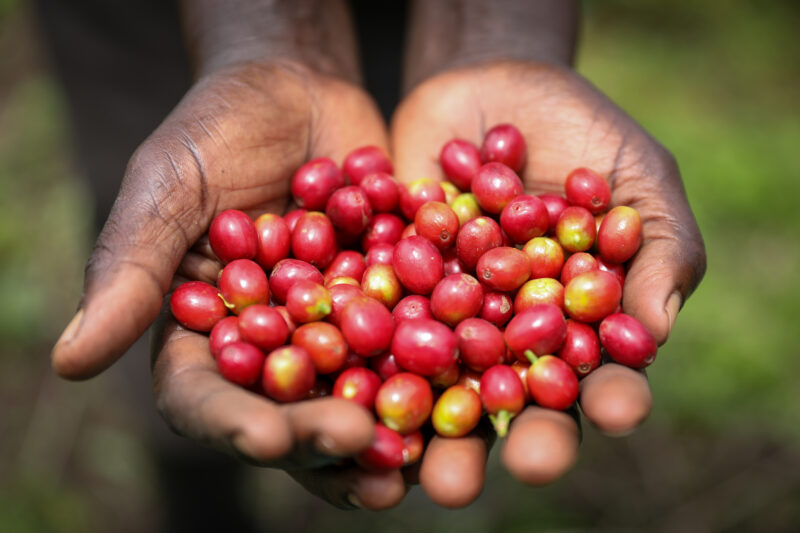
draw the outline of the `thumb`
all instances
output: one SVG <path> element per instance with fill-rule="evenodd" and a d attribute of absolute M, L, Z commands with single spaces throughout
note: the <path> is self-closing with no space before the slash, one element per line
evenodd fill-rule
<path fill-rule="evenodd" d="M 664 169 L 655 176 L 639 178 L 632 200 L 626 203 L 638 210 L 642 219 L 643 246 L 634 257 L 626 278 L 623 295 L 623 307 L 625 312 L 637 318 L 653 335 L 659 345 L 666 342 L 681 307 L 705 274 L 706 262 L 704 243 L 697 224 L 689 206 L 674 160 L 670 158 L 666 163 L 655 166 Z M 627 189 L 628 182 L 619 188 Z"/>
<path fill-rule="evenodd" d="M 152 141 L 146 141 L 131 159 L 117 199 L 99 237 L 86 267 L 84 293 L 78 310 L 52 351 L 52 364 L 56 373 L 67 379 L 87 379 L 101 372 L 115 362 L 144 332 L 157 316 L 181 258 L 207 225 L 209 219 L 202 187 L 202 169 L 199 158 L 178 157 L 179 152 Z"/>
<path fill-rule="evenodd" d="M 444 144 L 455 137 L 464 138 L 473 142 L 480 139 L 480 129 L 467 126 L 461 129 L 465 131 L 457 131 L 445 117 L 463 115 L 463 110 L 452 109 L 448 101 L 443 105 L 432 106 L 427 91 L 417 91 L 402 101 L 392 118 L 391 127 L 392 152 L 395 166 L 395 176 L 399 182 L 405 184 L 421 178 L 430 178 L 440 181 L 446 179 L 439 163 L 439 154 Z M 430 109 L 436 109 L 436 116 L 431 116 Z M 463 100 L 453 99 L 458 103 Z M 472 135 L 465 134 L 468 130 Z"/>

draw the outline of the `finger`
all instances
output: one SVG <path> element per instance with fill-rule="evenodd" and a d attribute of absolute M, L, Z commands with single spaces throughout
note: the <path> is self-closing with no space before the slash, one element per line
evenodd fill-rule
<path fill-rule="evenodd" d="M 470 435 L 465 437 L 457 438 L 433 437 L 426 448 L 419 471 L 419 481 L 424 491 L 433 502 L 446 508 L 459 508 L 471 504 L 480 494 L 485 480 L 485 468 L 488 451 L 486 440 L 478 435 Z"/>
<path fill-rule="evenodd" d="M 201 236 L 195 243 L 192 247 L 192 251 L 202 256 L 212 260 L 219 261 L 210 244 L 210 240 L 207 233 Z M 256 217 L 252 217 L 255 219 Z"/>
<path fill-rule="evenodd" d="M 289 474 L 310 492 L 338 507 L 344 509 L 352 509 L 356 508 L 374 510 L 384 510 L 398 505 L 408 491 L 401 474 L 398 470 L 375 471 L 369 471 L 357 466 L 344 467 L 330 466 L 323 469 L 290 471 Z"/>
<path fill-rule="evenodd" d="M 527 484 L 537 486 L 549 484 L 561 477 L 572 467 L 577 459 L 579 439 L 579 429 L 574 419 L 567 413 L 534 406 L 529 406 L 513 420 L 500 457 L 506 468 L 514 477 Z"/>
<path fill-rule="evenodd" d="M 386 125 L 374 100 L 365 92 L 354 91 L 352 86 L 336 80 L 323 80 L 323 90 L 318 94 L 322 101 L 319 107 L 322 112 L 314 117 L 313 131 L 320 132 L 311 141 L 310 151 L 312 157 L 329 157 L 340 165 L 351 151 L 362 146 L 373 145 L 381 148 L 389 155 L 389 143 Z M 342 117 L 346 117 L 348 127 L 342 128 Z"/>
<path fill-rule="evenodd" d="M 652 395 L 645 374 L 619 364 L 607 363 L 586 376 L 580 383 L 580 403 L 582 412 L 591 423 L 608 435 L 617 436 L 628 434 L 641 424 L 649 415 L 652 405 Z"/>
<path fill-rule="evenodd" d="M 202 281 L 216 285 L 219 274 L 223 266 L 216 258 L 210 258 L 197 252 L 189 251 L 183 258 L 177 270 L 177 274 L 191 280 Z"/>
<path fill-rule="evenodd" d="M 282 459 L 293 450 L 294 444 L 292 428 L 280 407 L 265 399 L 225 380 L 217 371 L 214 360 L 209 352 L 207 337 L 178 328 L 173 320 L 164 329 L 164 343 L 154 362 L 153 369 L 154 391 L 159 412 L 173 430 L 191 439 L 203 442 L 253 463 L 261 464 Z"/>
<path fill-rule="evenodd" d="M 706 267 L 704 243 L 688 203 L 674 159 L 664 150 L 651 147 L 645 149 L 647 164 L 641 164 L 611 177 L 614 188 L 612 202 L 617 205 L 629 205 L 637 209 L 641 217 L 643 245 L 634 257 L 627 273 L 623 296 L 623 308 L 646 326 L 659 344 L 663 344 L 668 337 L 681 307 L 703 277 Z"/>
<path fill-rule="evenodd" d="M 395 175 L 402 184 L 421 178 L 445 179 L 439 163 L 438 158 L 442 145 L 456 137 L 468 140 L 479 146 L 482 138 L 480 108 L 476 103 L 472 87 L 466 84 L 448 85 L 449 98 L 440 98 L 439 85 L 448 83 L 445 78 L 434 85 L 420 86 L 402 102 L 393 116 L 391 127 L 392 152 L 395 165 Z"/>
<path fill-rule="evenodd" d="M 354 455 L 371 445 L 374 435 L 374 420 L 368 411 L 354 402 L 340 398 L 328 397 L 315 400 L 288 404 L 282 407 L 284 413 L 291 425 L 297 449 L 292 458 L 295 466 L 308 467 L 314 455 L 322 455 L 328 457 L 345 457 Z"/>
<path fill-rule="evenodd" d="M 145 144 L 132 159 L 113 209 L 99 237 L 86 269 L 84 293 L 80 309 L 53 349 L 52 360 L 55 371 L 67 379 L 85 379 L 98 373 L 110 365 L 140 336 L 156 317 L 177 266 L 186 251 L 205 229 L 210 215 L 204 208 L 195 168 L 184 168 L 174 159 L 164 165 L 164 150 L 155 151 L 154 145 Z"/>

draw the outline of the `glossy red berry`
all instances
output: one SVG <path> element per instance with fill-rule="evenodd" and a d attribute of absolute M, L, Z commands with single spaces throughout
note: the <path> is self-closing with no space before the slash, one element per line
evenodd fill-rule
<path fill-rule="evenodd" d="M 470 142 L 463 139 L 453 139 L 445 144 L 440 152 L 439 161 L 445 175 L 460 189 L 464 191 L 469 191 L 472 180 L 475 174 L 482 164 L 480 152 L 476 146 Z"/>
<path fill-rule="evenodd" d="M 634 368 L 643 368 L 649 366 L 655 359 L 657 352 L 657 345 L 654 338 L 641 322 L 629 315 L 622 313 L 615 313 L 605 318 L 599 328 L 600 341 L 613 360 L 621 364 Z"/>
<path fill-rule="evenodd" d="M 245 387 L 249 387 L 257 382 L 261 376 L 265 355 L 259 348 L 251 344 L 244 342 L 233 342 L 223 347 L 219 353 L 217 360 L 217 364 L 220 374 L 229 381 Z"/>
<path fill-rule="evenodd" d="M 323 210 L 328 199 L 333 192 L 345 185 L 345 178 L 335 162 L 328 158 L 316 158 L 301 166 L 294 174 L 291 184 L 291 192 L 297 205 L 308 210 L 317 211 Z"/>
<path fill-rule="evenodd" d="M 507 346 L 517 358 L 525 358 L 525 351 L 530 351 L 539 356 L 556 353 L 563 343 L 566 335 L 566 324 L 562 312 L 557 306 L 549 304 L 539 304 L 515 316 L 511 319 L 506 328 L 504 334 Z"/>
<path fill-rule="evenodd" d="M 297 346 L 284 346 L 271 352 L 265 359 L 262 380 L 264 390 L 270 398 L 280 402 L 291 402 L 301 400 L 307 397 L 316 380 L 313 362 L 310 356 L 304 349 Z"/>
<path fill-rule="evenodd" d="M 523 184 L 518 175 L 510 168 L 503 164 L 494 162 L 483 165 L 476 174 L 471 185 L 471 191 L 475 196 L 478 203 L 483 210 L 491 214 L 499 214 L 508 203 L 523 193 Z"/>
<path fill-rule="evenodd" d="M 405 464 L 405 445 L 402 436 L 398 433 L 381 424 L 376 424 L 374 428 L 374 439 L 370 446 L 358 454 L 355 459 L 358 464 L 368 469 L 375 470 L 396 469 L 401 467 Z"/>
<path fill-rule="evenodd" d="M 334 383 L 333 396 L 339 397 L 353 401 L 363 406 L 367 410 L 372 411 L 377 393 L 382 383 L 381 379 L 376 373 L 369 369 L 362 367 L 354 367 L 341 372 Z"/>
<path fill-rule="evenodd" d="M 478 318 L 468 318 L 460 323 L 455 330 L 461 360 L 463 364 L 478 372 L 482 372 L 495 365 L 502 363 L 505 358 L 506 347 L 503 334 L 496 326 L 485 320 Z"/>
<path fill-rule="evenodd" d="M 593 214 L 598 214 L 606 210 L 611 200 L 611 191 L 608 182 L 601 176 L 592 170 L 587 168 L 579 168 L 572 171 L 567 177 L 565 184 L 565 188 L 567 200 L 571 205 L 583 207 L 588 210 Z"/>
<path fill-rule="evenodd" d="M 462 437 L 472 431 L 477 425 L 480 420 L 482 409 L 480 398 L 476 392 L 466 387 L 459 385 L 453 385 L 445 390 L 437 400 L 433 408 L 431 418 L 434 428 L 439 435 L 446 437 Z"/>
<path fill-rule="evenodd" d="M 289 329 L 286 322 L 280 312 L 274 308 L 258 304 L 247 307 L 239 316 L 239 327 L 242 339 L 257 346 L 266 352 L 270 351 L 284 344 L 289 334 Z"/>
<path fill-rule="evenodd" d="M 305 280 L 301 280 L 292 285 L 287 294 L 286 307 L 293 319 L 298 322 L 303 323 L 320 320 L 330 314 L 332 307 L 332 299 L 328 290 L 323 286 L 317 283 Z"/>
<path fill-rule="evenodd" d="M 217 284 L 221 296 L 226 304 L 234 313 L 238 314 L 249 305 L 258 304 L 267 304 L 269 300 L 269 287 L 267 277 L 261 266 L 249 259 L 237 259 L 227 264 L 220 273 Z"/>
<path fill-rule="evenodd" d="M 258 251 L 255 258 L 256 262 L 264 269 L 269 270 L 273 268 L 279 261 L 288 257 L 289 255 L 291 243 L 291 231 L 283 218 L 275 214 L 267 213 L 258 217 L 254 223 L 258 238 Z"/>
<path fill-rule="evenodd" d="M 238 318 L 235 316 L 229 316 L 220 320 L 212 329 L 209 335 L 209 348 L 213 357 L 216 358 L 223 347 L 234 342 L 242 341 L 242 339 L 238 324 Z"/>
<path fill-rule="evenodd" d="M 329 198 L 326 205 L 325 212 L 335 228 L 349 234 L 354 235 L 360 234 L 369 224 L 373 215 L 371 206 L 365 192 L 359 186 L 348 186 L 336 190 Z"/>
<path fill-rule="evenodd" d="M 487 131 L 482 144 L 480 153 L 482 161 L 486 163 L 494 161 L 505 164 L 516 172 L 519 172 L 524 166 L 526 161 L 527 151 L 526 142 L 520 131 L 514 126 L 510 124 L 500 124 Z"/>
<path fill-rule="evenodd" d="M 391 351 L 394 355 L 399 366 L 411 372 L 424 376 L 434 376 L 447 370 L 457 359 L 457 343 L 455 335 L 448 327 L 438 321 L 426 319 L 406 320 L 397 325 L 391 345 Z"/>
<path fill-rule="evenodd" d="M 341 330 L 351 350 L 363 357 L 369 357 L 378 355 L 389 349 L 394 331 L 394 324 L 391 312 L 380 302 L 370 297 L 359 297 L 351 300 L 343 310 L 340 321 Z"/>
<path fill-rule="evenodd" d="M 453 327 L 463 320 L 477 315 L 482 306 L 484 290 L 479 282 L 473 277 L 467 274 L 453 274 L 442 279 L 433 290 L 431 297 L 431 309 L 434 316 L 439 320 Z"/>
<path fill-rule="evenodd" d="M 431 387 L 428 381 L 418 375 L 406 372 L 402 372 L 391 377 L 382 384 L 378 391 L 375 401 L 375 407 L 378 417 L 384 425 L 402 434 L 412 433 L 421 427 L 429 417 L 433 406 L 433 395 Z"/>
<path fill-rule="evenodd" d="M 342 166 L 343 171 L 352 185 L 359 185 L 362 180 L 369 174 L 377 172 L 382 172 L 392 175 L 394 172 L 393 166 L 386 154 L 384 150 L 376 146 L 365 146 L 356 149 L 349 153 L 345 159 Z"/>
<path fill-rule="evenodd" d="M 396 244 L 393 254 L 393 266 L 395 273 L 403 286 L 411 292 L 418 294 L 430 294 L 444 274 L 442 254 L 426 237 L 416 235 L 401 240 Z"/>
<path fill-rule="evenodd" d="M 324 322 L 313 322 L 299 326 L 292 335 L 291 343 L 305 349 L 311 357 L 317 374 L 327 374 L 339 370 L 343 365 L 348 353 L 348 347 L 341 332 L 334 325 Z"/>
<path fill-rule="evenodd" d="M 170 306 L 172 314 L 179 323 L 185 327 L 197 331 L 206 332 L 211 330 L 217 322 L 227 316 L 228 310 L 218 293 L 218 289 L 210 284 L 199 281 L 191 281 L 177 286 L 170 299 Z"/>
<path fill-rule="evenodd" d="M 522 383 L 518 374 L 509 366 L 498 364 L 485 370 L 481 376 L 480 395 L 484 408 L 489 415 L 497 433 L 501 438 L 506 436 L 510 420 L 522 410 L 526 401 L 526 394 Z"/>
<path fill-rule="evenodd" d="M 320 269 L 327 267 L 335 258 L 337 251 L 337 243 L 334 228 L 327 216 L 323 212 L 309 211 L 299 218 L 292 233 L 291 248 L 294 255 L 297 259 L 304 261 Z"/>
<path fill-rule="evenodd" d="M 234 210 L 227 210 L 222 212 L 214 218 L 209 229 L 209 241 L 212 249 L 222 263 L 227 263 L 235 259 L 254 259 L 258 250 L 258 238 L 255 226 L 251 218 L 242 211 Z"/>

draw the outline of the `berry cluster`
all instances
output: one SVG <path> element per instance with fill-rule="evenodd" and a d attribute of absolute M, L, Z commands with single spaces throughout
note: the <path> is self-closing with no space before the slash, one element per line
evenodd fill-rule
<path fill-rule="evenodd" d="M 603 349 L 611 360 L 637 369 L 649 365 L 656 356 L 656 342 L 643 325 L 620 309 L 626 266 L 641 244 L 641 221 L 635 209 L 621 205 L 608 210 L 612 195 L 607 180 L 588 168 L 575 169 L 566 179 L 565 195 L 526 195 L 519 175 L 527 157 L 524 139 L 515 127 L 504 123 L 489 130 L 480 149 L 465 140 L 454 139 L 441 148 L 440 163 L 449 183 L 423 178 L 402 186 L 392 177 L 393 165 L 378 147 L 362 147 L 349 154 L 341 168 L 325 157 L 306 162 L 294 175 L 290 189 L 299 208 L 282 216 L 263 214 L 254 221 L 240 210 L 220 212 L 209 229 L 210 246 L 223 264 L 216 287 L 196 280 L 177 287 L 171 298 L 172 315 L 186 328 L 209 333 L 209 346 L 221 374 L 231 381 L 280 402 L 298 401 L 330 394 L 357 402 L 377 415 L 375 441 L 356 460 L 371 468 L 396 468 L 419 460 L 424 444 L 420 429 L 429 419 L 438 435 L 460 437 L 473 430 L 486 411 L 500 437 L 506 434 L 510 420 L 528 403 L 559 410 L 570 408 L 578 398 L 579 380 L 603 363 Z"/>

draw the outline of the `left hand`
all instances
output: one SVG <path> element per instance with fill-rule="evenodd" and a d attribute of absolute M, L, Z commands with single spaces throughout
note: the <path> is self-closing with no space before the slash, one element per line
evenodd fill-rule
<path fill-rule="evenodd" d="M 392 148 L 397 178 L 404 183 L 422 177 L 444 178 L 438 162 L 439 149 L 449 140 L 459 136 L 480 146 L 485 131 L 499 123 L 512 123 L 522 131 L 528 147 L 527 163 L 521 175 L 528 193 L 563 193 L 564 181 L 571 170 L 585 165 L 608 179 L 612 189 L 612 205 L 628 205 L 639 210 L 643 224 L 643 245 L 631 263 L 624 288 L 623 308 L 640 320 L 662 345 L 668 337 L 680 307 L 702 278 L 706 266 L 703 241 L 689 206 L 674 158 L 615 104 L 569 68 L 527 61 L 498 61 L 445 71 L 428 79 L 412 91 L 395 113 L 391 127 Z M 580 432 L 576 420 L 567 414 L 530 406 L 514 420 L 503 450 L 503 463 L 516 478 L 531 484 L 547 484 L 564 474 L 576 460 Z M 603 432 L 618 435 L 630 432 L 648 416 L 652 401 L 645 374 L 616 364 L 605 364 L 581 382 L 580 408 L 589 420 Z M 426 493 L 439 504 L 452 507 L 467 505 L 481 492 L 487 447 L 481 438 L 445 439 L 437 437 L 429 444 L 420 471 L 420 480 Z"/>

